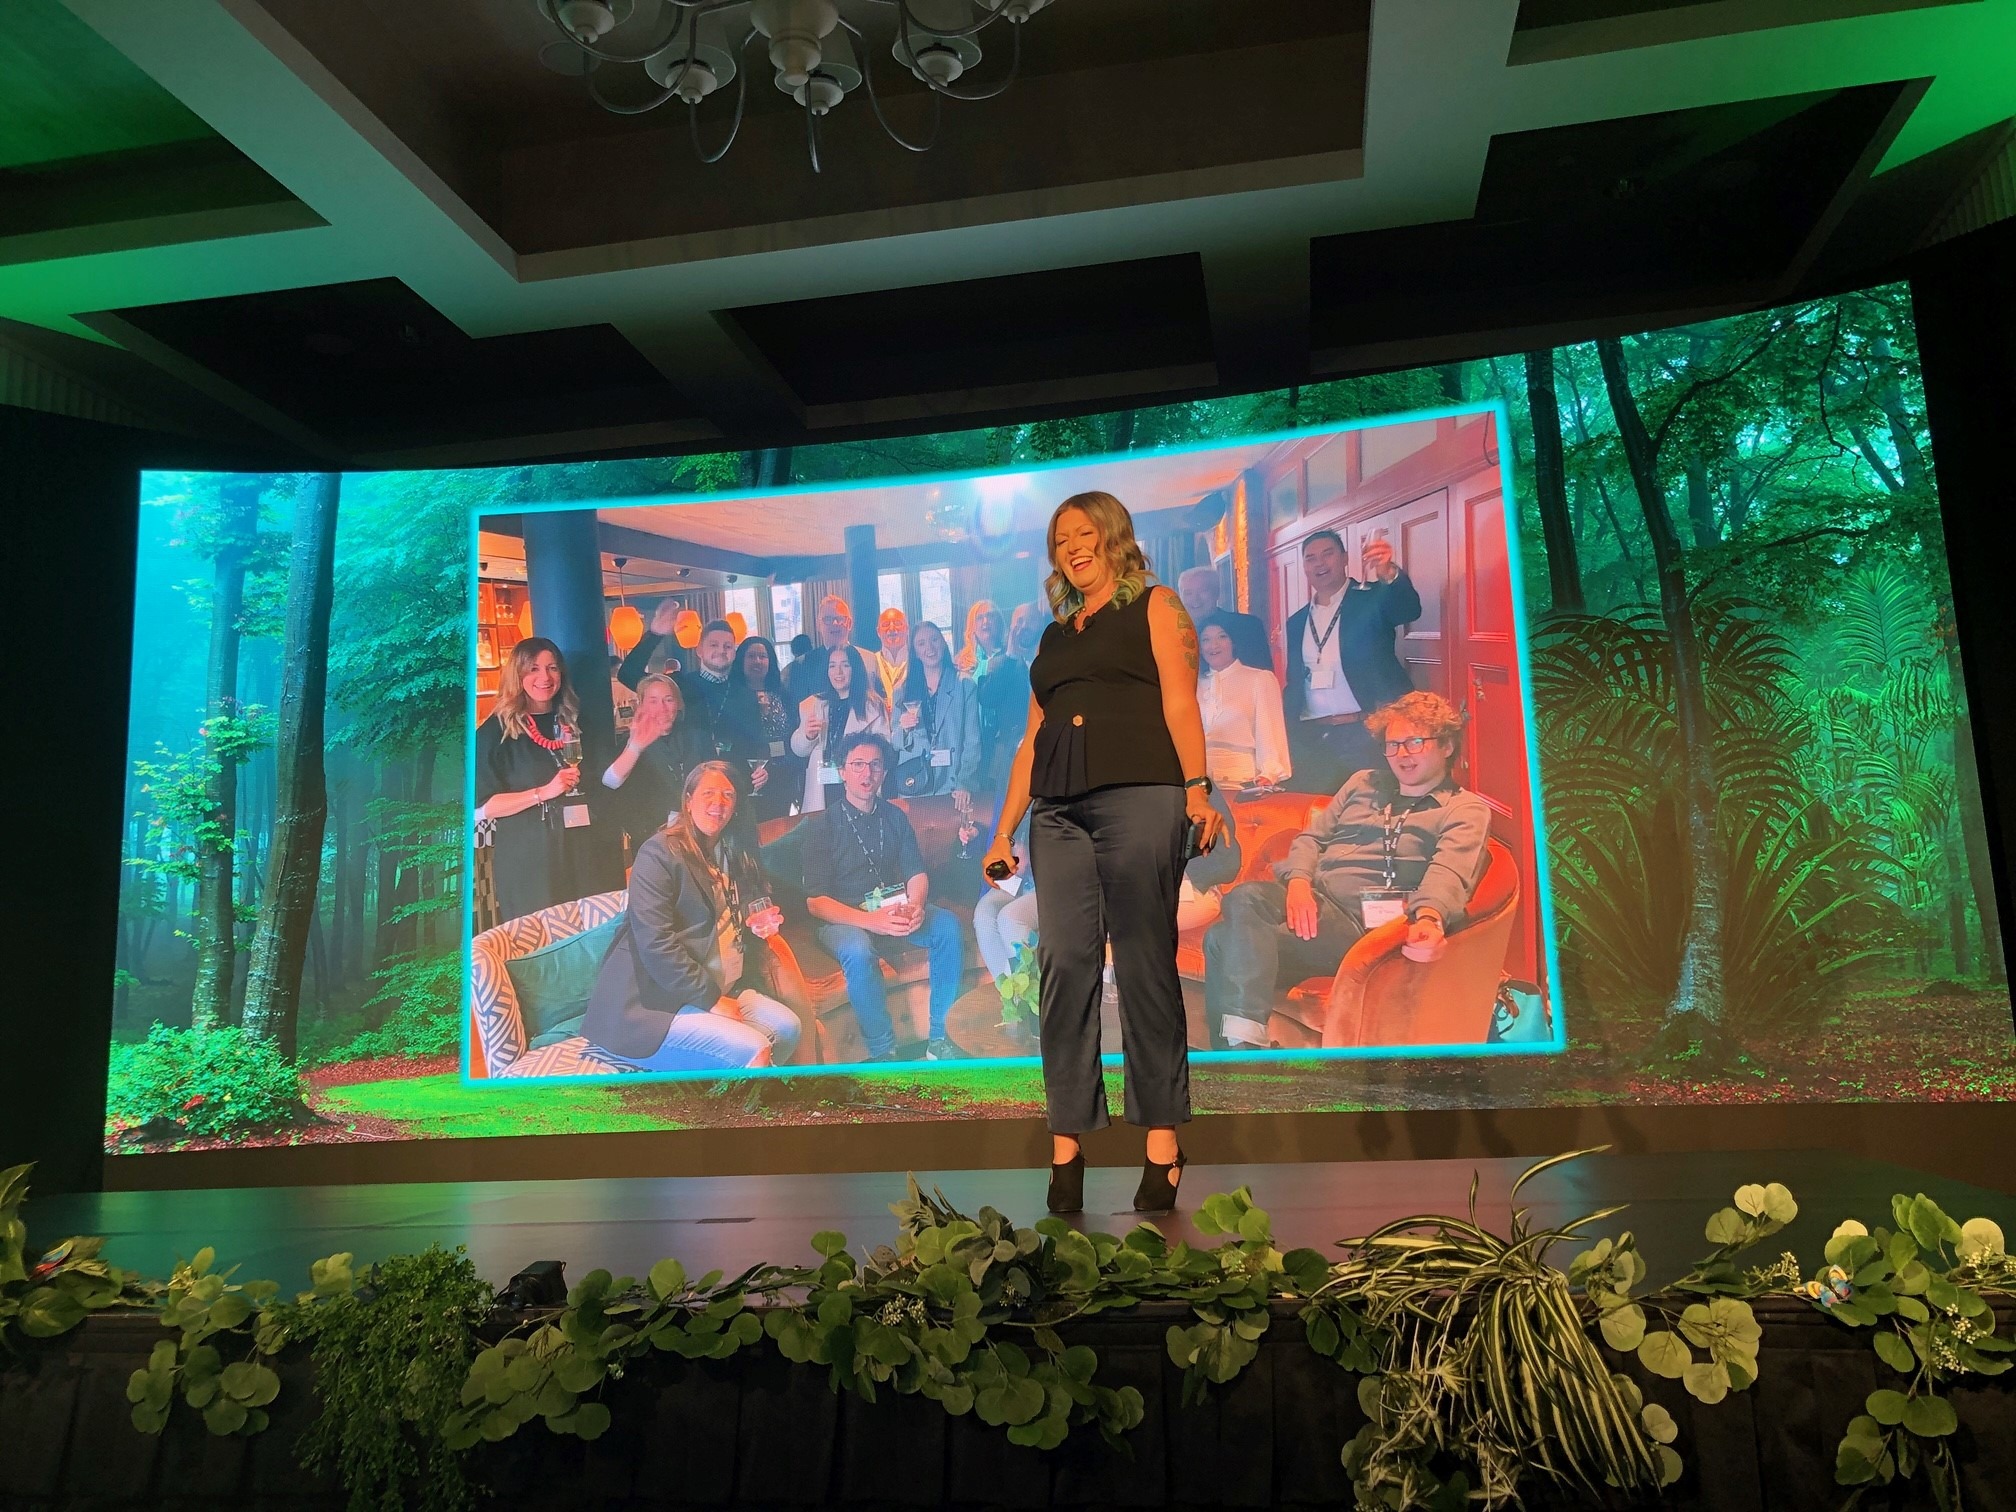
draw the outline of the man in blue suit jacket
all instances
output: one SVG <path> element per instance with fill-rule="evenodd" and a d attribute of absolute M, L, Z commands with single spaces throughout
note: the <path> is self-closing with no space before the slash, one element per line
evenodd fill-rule
<path fill-rule="evenodd" d="M 1348 577 L 1348 554 L 1337 531 L 1316 531 L 1303 543 L 1302 558 L 1312 602 L 1289 617 L 1285 627 L 1287 672 L 1284 701 L 1296 790 L 1334 794 L 1355 771 L 1380 768 L 1384 752 L 1364 728 L 1363 717 L 1413 689 L 1411 680 L 1395 649 L 1397 628 L 1421 616 L 1421 597 L 1382 540 L 1369 543 L 1363 561 L 1364 581 Z"/>

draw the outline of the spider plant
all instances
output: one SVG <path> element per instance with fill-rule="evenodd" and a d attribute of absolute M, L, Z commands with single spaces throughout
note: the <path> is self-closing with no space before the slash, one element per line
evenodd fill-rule
<path fill-rule="evenodd" d="M 1673 1423 L 1661 1407 L 1645 1405 L 1631 1380 L 1612 1372 L 1590 1336 L 1590 1322 L 1563 1271 L 1547 1262 L 1552 1249 L 1623 1209 L 1607 1207 L 1557 1227 L 1535 1228 L 1517 1196 L 1530 1179 L 1589 1150 L 1554 1157 L 1528 1168 L 1513 1185 L 1509 1232 L 1501 1237 L 1479 1223 L 1474 1175 L 1466 1217 L 1408 1216 L 1340 1245 L 1346 1253 L 1314 1300 L 1355 1310 L 1369 1327 L 1387 1333 L 1386 1370 L 1362 1379 L 1358 1395 L 1370 1421 L 1343 1452 L 1362 1506 L 1435 1509 L 1480 1504 L 1489 1510 L 1517 1500 L 1519 1480 L 1528 1470 L 1599 1499 L 1605 1491 L 1653 1491 L 1677 1478 L 1682 1462 L 1669 1447 Z"/>

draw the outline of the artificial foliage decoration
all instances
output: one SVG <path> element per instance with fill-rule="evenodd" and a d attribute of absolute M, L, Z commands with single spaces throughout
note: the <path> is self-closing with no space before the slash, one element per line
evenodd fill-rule
<path fill-rule="evenodd" d="M 1894 1229 L 1844 1222 L 1826 1245 L 1827 1271 L 1800 1289 L 1844 1325 L 1874 1329 L 1872 1348 L 1901 1385 L 1880 1387 L 1866 1398 L 1864 1413 L 1852 1419 L 1836 1452 L 1836 1481 L 1856 1488 L 1848 1505 L 1858 1504 L 1865 1490 L 1924 1472 L 1941 1509 L 1960 1506 L 1960 1484 L 1951 1444 L 1959 1419 L 1940 1389 L 1962 1375 L 1993 1376 L 2008 1372 L 2016 1344 L 1996 1336 L 1989 1295 L 2016 1292 L 2016 1269 L 1998 1225 L 1982 1217 L 1958 1224 L 1927 1196 L 1897 1194 L 1892 1201 Z M 1847 1285 L 1833 1279 L 1831 1272 L 1846 1273 Z"/>
<path fill-rule="evenodd" d="M 21 1213 L 27 1194 L 31 1165 L 23 1164 L 0 1170 L 0 1363 L 4 1363 L 16 1333 L 31 1339 L 56 1337 L 77 1326 L 91 1312 L 127 1302 L 134 1278 L 101 1259 L 102 1238 L 69 1237 L 31 1263 L 27 1246 L 27 1229 Z"/>
<path fill-rule="evenodd" d="M 314 1470 L 333 1471 L 348 1493 L 350 1512 L 399 1512 L 406 1508 L 456 1512 L 473 1504 L 474 1492 L 448 1429 L 481 1342 L 478 1333 L 492 1313 L 493 1289 L 478 1276 L 465 1251 L 431 1246 L 421 1254 L 392 1256 L 377 1264 L 353 1269 L 353 1255 L 337 1254 L 311 1268 L 313 1287 L 275 1310 L 275 1342 L 303 1342 L 311 1351 L 322 1410 L 300 1445 L 303 1465 Z"/>
<path fill-rule="evenodd" d="M 1235 1381 L 1291 1310 L 1309 1348 L 1354 1376 L 1367 1424 L 1341 1451 L 1360 1508 L 1434 1512 L 1511 1507 L 1540 1487 L 1603 1502 L 1654 1500 L 1684 1472 L 1675 1418 L 1607 1360 L 1605 1346 L 1679 1382 L 1707 1407 L 1757 1380 L 1760 1328 L 1749 1303 L 1758 1296 L 1801 1297 L 1843 1327 L 1868 1328 L 1889 1380 L 1846 1427 L 1835 1471 L 1853 1506 L 1867 1490 L 1924 1474 L 1940 1507 L 1959 1507 L 1958 1417 L 1943 1390 L 1958 1378 L 2007 1372 L 2016 1343 L 1996 1336 L 1992 1299 L 2016 1296 L 2016 1267 L 1994 1222 L 1955 1222 L 1924 1194 L 1893 1199 L 1893 1229 L 1842 1223 L 1810 1279 L 1792 1254 L 1748 1268 L 1738 1258 L 1797 1216 L 1793 1195 L 1778 1183 L 1745 1185 L 1705 1225 L 1711 1253 L 1656 1291 L 1631 1233 L 1596 1239 L 1561 1270 L 1548 1255 L 1623 1209 L 1611 1207 L 1554 1227 L 1535 1227 L 1518 1197 L 1531 1178 L 1588 1150 L 1537 1163 L 1515 1181 L 1504 1235 L 1480 1222 L 1475 1179 L 1466 1216 L 1414 1215 L 1339 1244 L 1337 1256 L 1275 1247 L 1270 1217 L 1246 1188 L 1202 1197 L 1190 1221 L 1218 1245 L 1188 1245 L 1143 1222 L 1123 1237 L 1079 1231 L 1055 1216 L 1023 1229 L 989 1206 L 969 1217 L 909 1179 L 894 1242 L 856 1255 L 842 1233 L 813 1234 L 810 1261 L 690 1277 L 678 1260 L 662 1260 L 640 1279 L 590 1271 L 557 1308 L 503 1313 L 463 1252 L 434 1249 L 359 1268 L 343 1253 L 311 1266 L 311 1288 L 285 1300 L 272 1282 L 236 1282 L 206 1248 L 157 1284 L 109 1267 L 92 1239 L 68 1239 L 30 1268 L 22 1210 L 28 1167 L 0 1171 L 0 1346 L 61 1334 L 104 1306 L 153 1305 L 169 1331 L 128 1385 L 136 1427 L 159 1433 L 181 1399 L 217 1435 L 260 1433 L 282 1381 L 268 1361 L 292 1346 L 310 1350 L 319 1412 L 298 1447 L 305 1466 L 335 1473 L 354 1512 L 471 1507 L 479 1489 L 469 1453 L 530 1426 L 587 1440 L 602 1436 L 622 1405 L 607 1389 L 657 1356 L 719 1360 L 757 1348 L 822 1372 L 834 1393 L 919 1395 L 1040 1450 L 1093 1430 L 1122 1454 L 1146 1407 L 1139 1389 L 1102 1383 L 1097 1351 L 1059 1332 L 1076 1320 L 1153 1301 L 1188 1308 L 1164 1335 L 1188 1405 Z"/>
<path fill-rule="evenodd" d="M 179 1336 L 156 1343 L 146 1366 L 132 1372 L 126 1391 L 135 1428 L 155 1434 L 165 1429 L 178 1393 L 190 1408 L 200 1413 L 210 1433 L 220 1436 L 257 1434 L 269 1426 L 267 1408 L 280 1392 L 279 1375 L 258 1357 L 275 1353 L 286 1342 L 266 1309 L 280 1290 L 274 1281 L 231 1282 L 235 1269 L 216 1271 L 214 1251 L 207 1246 L 174 1269 L 161 1298 L 161 1323 Z M 226 1350 L 235 1350 L 241 1357 L 227 1359 Z"/>

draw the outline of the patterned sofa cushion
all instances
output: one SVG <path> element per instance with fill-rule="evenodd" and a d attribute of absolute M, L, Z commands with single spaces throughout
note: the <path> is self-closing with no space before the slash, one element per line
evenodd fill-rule
<path fill-rule="evenodd" d="M 471 943 L 472 1015 L 485 1066 L 491 1076 L 564 1073 L 550 1071 L 531 1073 L 510 1069 L 526 1054 L 529 1039 L 507 962 L 619 918 L 627 906 L 627 890 L 619 890 L 571 901 L 499 925 L 475 936 Z M 620 1069 L 616 1061 L 594 1052 L 601 1065 L 582 1064 L 580 1075 Z M 544 1051 L 560 1051 L 570 1042 L 543 1047 Z"/>
<path fill-rule="evenodd" d="M 529 1050 L 496 1075 L 508 1078 L 521 1078 L 591 1075 L 633 1072 L 638 1068 L 593 1045 L 584 1036 L 576 1036 Z"/>

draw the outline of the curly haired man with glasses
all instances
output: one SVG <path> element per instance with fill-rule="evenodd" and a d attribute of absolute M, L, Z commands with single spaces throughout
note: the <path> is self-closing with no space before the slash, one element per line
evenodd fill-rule
<path fill-rule="evenodd" d="M 1206 935 L 1206 1004 L 1214 1032 L 1228 1045 L 1266 1045 L 1265 1025 L 1280 983 L 1334 972 L 1353 943 L 1365 932 L 1403 915 L 1410 923 L 1406 950 L 1417 961 L 1440 955 L 1446 932 L 1457 927 L 1486 867 L 1490 811 L 1482 798 L 1457 784 L 1450 772 L 1463 717 L 1437 694 L 1415 691 L 1386 704 L 1366 719 L 1366 727 L 1384 744 L 1384 766 L 1354 773 L 1294 841 L 1274 880 L 1243 884 L 1226 895 L 1222 916 Z"/>

